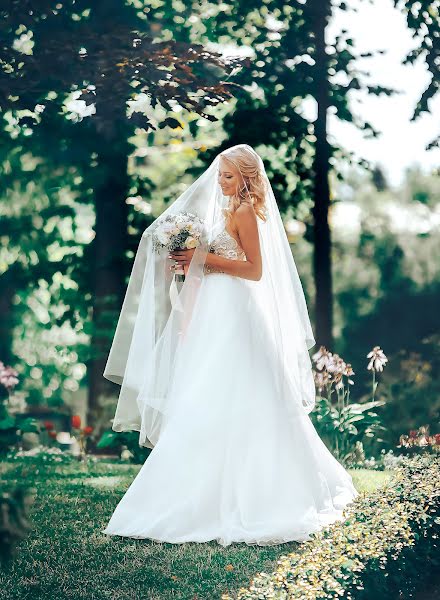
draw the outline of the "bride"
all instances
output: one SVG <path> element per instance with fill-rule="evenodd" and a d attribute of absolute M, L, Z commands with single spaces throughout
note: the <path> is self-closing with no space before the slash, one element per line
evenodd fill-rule
<path fill-rule="evenodd" d="M 116 508 L 102 533 L 174 543 L 216 541 L 223 546 L 236 542 L 265 545 L 304 540 L 325 525 L 342 518 L 342 510 L 357 494 L 350 476 L 328 450 L 316 432 L 308 414 L 315 404 L 315 389 L 309 351 L 315 342 L 301 285 L 274 195 L 261 158 L 249 145 L 239 144 L 219 153 L 206 171 L 145 230 L 139 245 L 104 375 L 122 386 L 112 427 L 116 431 L 139 430 L 139 444 L 153 449 Z"/>

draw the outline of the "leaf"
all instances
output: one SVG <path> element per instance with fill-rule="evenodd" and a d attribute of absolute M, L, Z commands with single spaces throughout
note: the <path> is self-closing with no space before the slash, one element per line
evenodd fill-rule
<path fill-rule="evenodd" d="M 15 417 L 14 417 L 9 416 L 4 419 L 0 421 L 0 430 L 6 430 L 15 427 L 16 423 Z"/>
<path fill-rule="evenodd" d="M 183 125 L 176 119 L 172 117 L 167 117 L 164 121 L 160 123 L 159 128 L 162 129 L 167 126 L 168 126 L 173 129 L 175 129 L 179 128 L 183 129 Z"/>
<path fill-rule="evenodd" d="M 360 421 L 364 419 L 364 415 L 360 414 L 354 414 L 344 421 L 348 424 L 354 423 L 355 422 Z"/>
<path fill-rule="evenodd" d="M 353 413 L 362 413 L 371 409 L 378 406 L 382 406 L 385 404 L 385 400 L 375 400 L 377 401 L 373 401 L 361 404 L 357 404 L 355 403 L 350 405 L 350 407 L 349 407 Z"/>
<path fill-rule="evenodd" d="M 20 417 L 21 416 L 17 417 L 17 425 L 22 433 L 27 432 L 31 432 L 38 433 L 39 431 L 39 426 L 37 420 L 31 417 L 20 418 Z"/>
<path fill-rule="evenodd" d="M 117 433 L 112 431 L 107 431 L 105 432 L 104 432 L 97 444 L 97 447 L 100 448 L 111 447 L 109 446 L 113 445 L 117 438 Z"/>

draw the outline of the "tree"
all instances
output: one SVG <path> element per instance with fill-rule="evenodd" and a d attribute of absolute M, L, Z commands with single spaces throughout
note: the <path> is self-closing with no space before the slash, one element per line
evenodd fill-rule
<path fill-rule="evenodd" d="M 314 81 L 315 98 L 317 103 L 317 115 L 314 128 L 314 133 L 316 138 L 313 173 L 314 177 L 314 200 L 313 205 L 314 227 L 314 273 L 316 285 L 316 319 L 317 341 L 319 345 L 323 345 L 329 348 L 333 347 L 333 302 L 331 259 L 331 234 L 328 219 L 330 203 L 330 190 L 329 177 L 331 149 L 327 137 L 327 123 L 328 109 L 331 103 L 330 95 L 331 89 L 329 78 L 330 56 L 327 52 L 327 47 L 325 35 L 332 9 L 331 1 L 313 0 L 310 4 L 310 11 L 315 58 Z"/>
<path fill-rule="evenodd" d="M 233 85 L 222 81 L 223 77 L 241 61 L 224 61 L 219 53 L 208 51 L 201 45 L 162 36 L 161 10 L 151 17 L 150 7 L 117 0 L 72 0 L 54 5 L 50 0 L 26 1 L 11 0 L 0 12 L 2 41 L 0 55 L 3 75 L 0 81 L 0 106 L 18 120 L 18 135 L 24 143 L 26 136 L 56 162 L 61 161 L 81 168 L 84 189 L 91 190 L 96 213 L 95 238 L 90 251 L 93 328 L 92 332 L 94 357 L 89 366 L 89 419 L 95 423 L 99 415 L 99 399 L 110 385 L 102 376 L 108 349 L 108 329 L 113 326 L 124 295 L 126 268 L 124 258 L 127 245 L 127 157 L 130 151 L 129 138 L 138 127 L 153 131 L 156 127 L 138 108 L 162 106 L 166 114 L 157 127 L 178 127 L 181 123 L 169 113 L 176 104 L 209 119 L 215 119 L 206 110 L 231 98 Z M 170 21 L 180 16 L 165 3 Z M 127 102 L 131 100 L 132 117 L 127 119 Z"/>
<path fill-rule="evenodd" d="M 417 103 L 411 121 L 416 120 L 423 112 L 430 112 L 429 105 L 429 100 L 437 94 L 440 86 L 440 26 L 439 5 L 437 0 L 394 0 L 395 7 L 403 11 L 406 16 L 407 25 L 414 33 L 414 38 L 418 45 L 407 54 L 403 64 L 414 64 L 420 57 L 424 59 L 426 66 L 432 77 Z M 440 132 L 427 146 L 427 150 L 440 146 Z"/>
<path fill-rule="evenodd" d="M 386 175 L 384 171 L 378 163 L 372 170 L 371 175 L 372 181 L 377 191 L 382 192 L 388 189 L 388 183 Z"/>
<path fill-rule="evenodd" d="M 391 89 L 366 83 L 364 74 L 355 67 L 357 59 L 371 54 L 358 54 L 347 31 L 341 31 L 333 43 L 325 41 L 325 33 L 329 19 L 338 10 L 349 10 L 345 4 L 319 0 L 284 2 L 280 0 L 262 1 L 253 3 L 241 2 L 223 5 L 222 13 L 213 10 L 210 19 L 205 19 L 206 39 L 231 39 L 239 46 L 245 47 L 252 59 L 251 68 L 241 71 L 234 80 L 244 88 L 237 91 L 234 111 L 230 111 L 223 121 L 226 137 L 224 146 L 246 141 L 252 145 L 261 147 L 260 152 L 267 161 L 267 171 L 279 203 L 280 211 L 286 214 L 295 213 L 308 224 L 307 236 L 314 245 L 315 317 L 317 343 L 332 347 L 333 302 L 331 268 L 331 238 L 328 217 L 331 195 L 329 179 L 331 171 L 336 169 L 336 158 L 352 162 L 354 157 L 328 139 L 327 115 L 331 107 L 339 119 L 350 122 L 369 135 L 375 136 L 379 134 L 371 125 L 354 114 L 350 107 L 350 91 L 363 89 L 372 94 L 392 94 Z M 311 123 L 302 112 L 303 100 L 314 98 L 317 109 L 317 118 Z M 206 160 L 211 160 L 213 153 L 207 153 Z"/>

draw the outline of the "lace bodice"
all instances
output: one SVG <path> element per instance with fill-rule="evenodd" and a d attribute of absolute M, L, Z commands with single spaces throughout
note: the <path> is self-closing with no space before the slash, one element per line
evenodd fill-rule
<path fill-rule="evenodd" d="M 246 260 L 246 254 L 236 240 L 228 232 L 225 227 L 211 242 L 209 246 L 209 252 L 211 252 L 229 259 L 238 260 Z M 205 263 L 204 270 L 205 273 L 224 272 L 216 268 L 208 266 Z"/>

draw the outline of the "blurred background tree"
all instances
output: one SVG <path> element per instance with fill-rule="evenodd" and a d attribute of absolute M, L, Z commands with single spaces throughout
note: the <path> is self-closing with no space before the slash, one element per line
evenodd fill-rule
<path fill-rule="evenodd" d="M 440 328 L 435 306 L 438 301 L 438 174 L 409 170 L 401 187 L 391 187 L 381 166 L 357 159 L 327 134 L 329 113 L 361 130 L 366 137 L 380 135 L 371 124 L 356 115 L 350 104 L 351 92 L 359 89 L 373 95 L 392 95 L 392 89 L 371 83 L 356 61 L 371 54 L 357 52 L 349 31 L 342 29 L 332 42 L 327 36 L 328 22 L 349 9 L 344 2 L 262 2 L 184 3 L 168 0 L 152 4 L 139 0 L 40 2 L 11 0 L 1 11 L 0 103 L 4 117 L 1 124 L 0 257 L 1 287 L 0 306 L 1 360 L 15 365 L 21 374 L 22 392 L 30 404 L 62 405 L 87 389 L 88 420 L 99 428 L 107 426 L 114 410 L 115 387 L 101 377 L 140 234 L 224 147 L 243 142 L 253 145 L 264 159 L 300 272 L 319 343 L 335 349 L 358 369 L 371 347 L 380 343 L 397 367 L 384 374 L 385 411 L 391 444 L 401 430 L 438 419 L 435 340 Z M 428 101 L 438 87 L 438 38 L 431 2 L 423 11 L 396 0 L 396 8 L 408 14 L 408 26 L 423 33 L 420 47 L 434 78 L 420 102 L 420 110 L 429 110 Z"/>
<path fill-rule="evenodd" d="M 88 362 L 89 418 L 96 422 L 101 411 L 99 401 L 111 386 L 102 376 L 108 348 L 108 340 L 124 296 L 127 267 L 125 257 L 128 246 L 128 206 L 126 200 L 129 190 L 128 158 L 131 152 L 130 138 L 137 129 L 177 128 L 181 126 L 171 111 L 175 104 L 210 119 L 206 109 L 231 97 L 230 84 L 220 81 L 237 62 L 233 59 L 225 62 L 219 54 L 207 51 L 201 45 L 162 34 L 164 23 L 173 22 L 179 30 L 186 8 L 176 11 L 174 6 L 166 3 L 152 14 L 148 4 L 110 0 L 94 2 L 81 1 L 57 3 L 48 0 L 41 2 L 9 2 L 2 12 L 0 61 L 3 67 L 3 76 L 0 82 L 0 102 L 6 114 L 4 136 L 13 135 L 16 154 L 18 146 L 36 156 L 44 156 L 52 166 L 65 165 L 78 169 L 77 191 L 94 206 L 94 240 L 86 252 L 88 268 L 87 280 L 81 289 L 91 314 L 91 351 Z M 163 110 L 156 113 L 156 124 L 138 109 L 139 103 Z M 4 302 L 12 302 L 13 292 L 10 286 Z"/>
<path fill-rule="evenodd" d="M 416 47 L 407 54 L 404 64 L 412 64 L 421 57 L 424 61 L 431 76 L 427 86 L 423 91 L 415 107 L 411 120 L 419 118 L 423 113 L 430 112 L 429 102 L 438 92 L 440 85 L 440 23 L 439 6 L 437 0 L 393 0 L 394 6 L 402 10 L 405 15 L 408 28 L 413 31 L 413 36 L 417 43 Z M 434 132 L 435 136 L 427 146 L 428 150 L 439 146 L 440 140 L 440 132 Z"/>
<path fill-rule="evenodd" d="M 331 238 L 328 217 L 331 198 L 330 173 L 339 161 L 368 165 L 363 161 L 356 161 L 352 155 L 328 139 L 327 115 L 330 110 L 341 120 L 352 123 L 367 135 L 378 135 L 371 124 L 360 119 L 350 108 L 349 91 L 355 89 L 376 95 L 393 93 L 391 89 L 369 84 L 356 66 L 357 59 L 367 54 L 357 53 L 352 39 L 346 30 L 342 30 L 333 42 L 326 42 L 325 35 L 330 17 L 348 9 L 347 4 L 316 1 L 287 3 L 274 0 L 252 3 L 242 2 L 227 4 L 212 11 L 208 19 L 203 19 L 202 42 L 235 43 L 251 60 L 251 68 L 240 70 L 235 79 L 241 86 L 232 102 L 234 106 L 223 119 L 224 141 L 204 154 L 206 165 L 219 150 L 243 140 L 257 148 L 263 157 L 281 212 L 287 217 L 307 226 L 306 236 L 312 244 L 314 270 L 313 287 L 308 292 L 311 309 L 314 315 L 317 342 L 331 347 L 333 340 L 333 301 L 331 267 Z M 313 121 L 305 116 L 303 105 L 311 101 L 316 105 L 316 117 Z"/>

